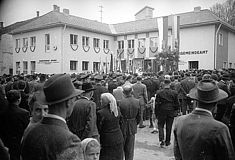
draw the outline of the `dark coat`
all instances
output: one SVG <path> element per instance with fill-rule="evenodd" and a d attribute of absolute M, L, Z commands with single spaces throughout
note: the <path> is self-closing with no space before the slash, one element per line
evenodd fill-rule
<path fill-rule="evenodd" d="M 97 125 L 99 132 L 100 136 L 100 140 L 101 146 L 114 146 L 118 144 L 123 143 L 123 138 L 122 133 L 120 128 L 121 118 L 121 114 L 119 109 L 118 116 L 119 117 L 115 117 L 113 113 L 112 114 L 109 108 L 110 107 L 106 107 L 101 109 L 97 112 Z"/>
<path fill-rule="evenodd" d="M 95 88 L 93 96 L 94 100 L 93 100 L 96 104 L 96 109 L 99 110 L 101 105 L 101 94 L 104 93 L 108 93 L 109 92 L 108 89 L 103 86 L 99 83 L 95 85 L 94 84 L 94 88 Z"/>
<path fill-rule="evenodd" d="M 78 137 L 70 132 L 65 122 L 61 121 L 63 120 L 48 117 L 44 117 L 42 121 L 40 122 L 34 127 L 26 133 L 25 132 L 25 137 L 22 141 L 21 149 L 21 153 L 23 160 L 62 160 L 66 159 L 75 160 L 80 159 L 78 160 L 83 160 L 83 155 L 80 140 Z"/>
<path fill-rule="evenodd" d="M 180 88 L 178 92 L 179 96 L 183 98 L 183 99 L 187 99 L 187 95 L 191 89 L 195 87 L 196 83 L 195 85 L 195 82 L 188 77 L 184 79 L 180 82 Z"/>
<path fill-rule="evenodd" d="M 140 100 L 141 107 L 142 106 L 143 106 L 148 102 L 148 98 L 147 89 L 146 85 L 138 82 L 137 82 L 132 86 L 133 88 L 133 94 L 135 98 Z"/>
<path fill-rule="evenodd" d="M 9 148 L 9 152 L 11 156 L 18 157 L 19 159 L 20 153 L 20 145 L 21 139 L 23 135 L 24 131 L 27 126 L 29 122 L 29 112 L 13 104 L 9 104 L 8 108 L 5 112 L 0 115 L 0 136 L 5 146 Z"/>
<path fill-rule="evenodd" d="M 231 138 L 228 128 L 225 124 L 215 120 L 212 115 L 205 111 L 194 110 L 193 112 L 187 115 L 177 118 L 175 124 L 174 133 L 175 139 L 174 152 L 176 160 L 183 160 L 181 159 L 190 160 L 204 159 L 211 160 L 235 160 L 235 155 L 233 149 Z"/>
<path fill-rule="evenodd" d="M 125 135 L 133 135 L 137 133 L 137 125 L 139 124 L 140 120 L 140 104 L 139 100 L 135 98 L 132 96 L 128 96 L 121 100 L 119 103 L 120 110 L 123 117 L 123 123 L 121 127 L 122 131 L 122 133 Z"/>
<path fill-rule="evenodd" d="M 82 140 L 86 138 L 98 138 L 98 133 L 97 124 L 96 109 L 96 105 L 93 101 L 89 100 L 85 97 L 81 97 L 80 99 L 76 101 L 73 111 L 71 115 L 68 119 L 68 121 L 67 123 L 69 128 L 71 132 L 75 134 Z"/>
<path fill-rule="evenodd" d="M 178 110 L 179 106 L 178 97 L 178 93 L 176 91 L 169 88 L 164 88 L 157 92 L 156 97 L 156 105 L 155 109 L 159 111 L 164 110 Z"/>

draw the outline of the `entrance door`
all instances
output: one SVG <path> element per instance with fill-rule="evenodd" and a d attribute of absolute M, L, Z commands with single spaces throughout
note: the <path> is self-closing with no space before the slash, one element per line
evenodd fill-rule
<path fill-rule="evenodd" d="M 194 69 L 198 69 L 198 61 L 189 61 L 189 68 L 190 70 Z"/>

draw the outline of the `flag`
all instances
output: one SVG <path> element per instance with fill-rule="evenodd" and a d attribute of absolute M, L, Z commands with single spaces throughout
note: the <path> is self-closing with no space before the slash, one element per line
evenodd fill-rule
<path fill-rule="evenodd" d="M 165 49 L 167 48 L 168 44 L 168 16 L 164 16 L 164 17 L 157 18 L 158 29 L 159 37 L 159 51 L 161 52 Z"/>

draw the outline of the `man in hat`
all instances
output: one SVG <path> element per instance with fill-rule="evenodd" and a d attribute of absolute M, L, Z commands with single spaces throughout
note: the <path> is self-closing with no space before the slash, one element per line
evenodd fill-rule
<path fill-rule="evenodd" d="M 215 119 L 219 121 L 222 121 L 222 119 L 227 109 L 227 99 L 226 99 L 219 101 L 217 104 L 217 108 L 216 112 Z M 220 81 L 217 84 L 219 88 L 220 89 L 221 89 L 227 93 L 228 95 L 229 96 L 230 96 L 230 92 L 228 84 L 230 83 L 228 83 L 230 79 L 229 76 L 231 75 L 227 74 L 223 74 L 223 76 L 222 76 Z"/>
<path fill-rule="evenodd" d="M 156 92 L 156 103 L 155 112 L 158 117 L 158 122 L 159 136 L 160 146 L 163 147 L 164 145 L 169 146 L 171 143 L 171 137 L 172 125 L 177 112 L 179 107 L 178 99 L 178 95 L 176 91 L 171 89 L 170 87 L 171 83 L 171 80 L 167 79 L 165 79 L 164 82 L 164 88 Z M 166 123 L 166 135 L 164 139 L 164 126 Z"/>
<path fill-rule="evenodd" d="M 139 100 L 133 97 L 132 92 L 133 92 L 132 85 L 128 84 L 130 85 L 127 85 L 123 86 L 123 90 L 124 98 L 120 100 L 119 105 L 121 113 L 123 117 L 123 124 L 121 127 L 124 139 L 124 150 L 125 160 L 133 160 L 134 153 L 134 149 L 135 135 L 137 132 L 137 125 L 139 124 L 140 120 L 140 104 Z"/>
<path fill-rule="evenodd" d="M 108 93 L 108 89 L 104 86 L 101 84 L 102 79 L 103 81 L 103 76 L 101 75 L 97 75 L 94 77 L 95 81 L 94 90 L 95 88 L 93 96 L 94 100 L 94 101 L 96 104 L 96 110 L 99 110 L 101 106 L 101 94 L 104 93 Z"/>
<path fill-rule="evenodd" d="M 139 128 L 143 128 L 146 126 L 143 124 L 144 118 L 145 105 L 147 104 L 148 100 L 147 89 L 146 85 L 141 82 L 142 81 L 142 77 L 140 76 L 137 77 L 137 81 L 136 83 L 132 85 L 133 89 L 133 94 L 136 99 L 139 99 L 141 107 L 141 117 L 139 125 Z"/>
<path fill-rule="evenodd" d="M 68 126 L 71 132 L 72 132 L 75 134 L 82 140 L 86 138 L 95 138 L 99 141 L 99 137 L 98 130 L 96 122 L 97 122 L 96 111 L 96 105 L 91 99 L 93 95 L 95 89 L 92 85 L 91 83 L 83 83 L 82 86 L 82 90 L 84 90 L 84 94 L 83 92 L 82 95 L 75 103 L 73 111 L 71 115 L 68 119 Z"/>
<path fill-rule="evenodd" d="M 43 104 L 47 104 L 49 110 L 47 115 L 37 124 L 27 132 L 25 132 L 25 136 L 22 140 L 21 147 L 21 155 L 23 160 L 56 160 L 60 159 L 61 160 L 66 159 L 75 160 L 79 159 L 83 160 L 83 155 L 81 147 L 80 140 L 76 135 L 70 132 L 67 126 L 65 119 L 70 116 L 73 110 L 74 103 L 77 98 L 83 91 L 81 90 L 76 90 L 73 85 L 69 74 L 55 74 L 46 81 L 41 92 L 38 92 L 38 99 L 39 103 Z"/>
<path fill-rule="evenodd" d="M 234 160 L 235 156 L 230 134 L 227 126 L 220 122 L 215 120 L 212 115 L 211 110 L 216 106 L 217 102 L 228 97 L 228 94 L 222 90 L 218 88 L 215 81 L 211 80 L 201 80 L 195 88 L 190 91 L 189 96 L 193 99 L 198 101 L 197 106 L 193 112 L 187 115 L 182 116 L 176 119 L 174 131 L 175 142 L 174 148 L 174 152 L 176 160 L 181 159 L 218 159 Z"/>

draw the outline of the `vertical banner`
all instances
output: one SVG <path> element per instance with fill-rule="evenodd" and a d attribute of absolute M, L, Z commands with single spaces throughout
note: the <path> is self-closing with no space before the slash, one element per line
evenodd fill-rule
<path fill-rule="evenodd" d="M 162 48 L 163 36 L 163 18 L 162 17 L 158 18 L 157 18 L 158 32 L 159 37 L 158 35 L 159 39 L 159 46 L 158 49 L 159 47 L 159 52 L 162 52 Z"/>
<path fill-rule="evenodd" d="M 110 66 L 110 72 L 114 71 L 113 70 L 113 54 L 111 52 L 110 57 L 111 55 Z"/>
<path fill-rule="evenodd" d="M 164 16 L 163 19 L 163 40 L 162 44 L 164 44 L 162 46 L 163 50 L 167 49 L 168 47 L 168 16 Z"/>
<path fill-rule="evenodd" d="M 158 29 L 159 37 L 159 52 L 161 52 L 165 49 L 167 48 L 168 40 L 168 16 L 164 16 L 164 17 L 157 18 Z"/>
<path fill-rule="evenodd" d="M 179 46 L 179 27 L 180 17 L 175 15 L 173 17 L 173 23 L 171 24 L 173 24 L 172 28 L 173 34 L 172 32 L 173 38 L 172 45 L 173 47 L 172 48 L 176 50 L 180 49 L 178 48 Z"/>

